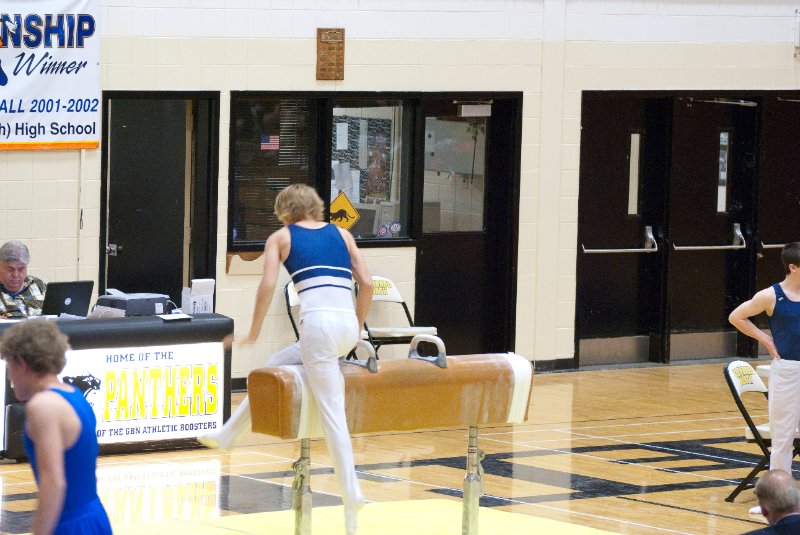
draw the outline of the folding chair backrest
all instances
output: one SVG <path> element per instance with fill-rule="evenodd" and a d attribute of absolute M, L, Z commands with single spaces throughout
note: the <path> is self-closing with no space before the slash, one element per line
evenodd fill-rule
<path fill-rule="evenodd" d="M 373 288 L 373 301 L 382 301 L 398 303 L 404 303 L 404 300 L 394 284 L 390 279 L 379 276 L 372 276 Z"/>
<path fill-rule="evenodd" d="M 767 395 L 768 389 L 755 370 L 751 365 L 743 361 L 738 360 L 727 364 L 724 368 L 724 374 L 735 402 L 751 433 L 754 439 L 759 445 L 763 452 L 767 452 L 767 446 L 742 399 L 742 394 L 747 393 L 759 393 L 765 396 Z"/>
<path fill-rule="evenodd" d="M 745 361 L 737 360 L 730 363 L 726 366 L 726 377 L 732 390 L 735 390 L 738 397 L 747 392 L 755 392 L 766 393 L 768 389 L 753 367 Z"/>

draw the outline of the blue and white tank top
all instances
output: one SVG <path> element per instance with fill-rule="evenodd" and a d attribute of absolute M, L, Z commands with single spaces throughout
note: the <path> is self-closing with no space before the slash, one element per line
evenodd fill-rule
<path fill-rule="evenodd" d="M 800 360 L 800 302 L 790 300 L 778 283 L 772 285 L 776 295 L 776 303 L 772 314 L 769 318 L 769 324 L 774 343 L 781 359 L 792 360 Z"/>
<path fill-rule="evenodd" d="M 336 225 L 328 224 L 318 229 L 310 229 L 292 224 L 288 226 L 291 238 L 290 251 L 284 263 L 291 277 L 300 300 L 300 314 L 316 310 L 351 312 L 355 311 L 352 293 L 352 280 L 351 259 L 347 246 Z"/>

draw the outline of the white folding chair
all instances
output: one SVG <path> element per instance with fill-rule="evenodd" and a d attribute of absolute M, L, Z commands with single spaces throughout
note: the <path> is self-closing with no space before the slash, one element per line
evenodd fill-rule
<path fill-rule="evenodd" d="M 754 394 L 762 396 L 765 400 L 768 395 L 767 387 L 753 367 L 745 361 L 738 360 L 725 364 L 724 371 L 725 378 L 735 402 L 746 424 L 744 432 L 746 442 L 756 443 L 761 451 L 762 457 L 753 469 L 742 480 L 725 500 L 732 503 L 741 491 L 754 486 L 754 480 L 759 472 L 766 469 L 769 463 L 770 455 L 771 440 L 768 422 L 758 425 L 754 423 L 742 398 L 746 394 Z M 800 436 L 795 432 L 793 457 L 800 453 Z"/>
<path fill-rule="evenodd" d="M 375 326 L 365 322 L 362 338 L 367 339 L 374 346 L 376 351 L 383 345 L 396 344 L 408 344 L 415 336 L 424 334 L 437 336 L 437 328 L 432 326 L 419 326 L 415 325 L 407 305 L 396 286 L 390 279 L 380 276 L 373 276 L 373 303 L 378 302 L 396 303 L 402 306 L 406 321 L 405 325 L 383 326 Z"/>

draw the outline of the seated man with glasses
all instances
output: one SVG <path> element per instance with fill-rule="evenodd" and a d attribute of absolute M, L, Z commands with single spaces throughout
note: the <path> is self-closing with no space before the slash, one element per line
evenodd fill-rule
<path fill-rule="evenodd" d="M 46 290 L 46 284 L 40 279 L 27 274 L 27 266 L 30 260 L 30 255 L 27 246 L 19 241 L 10 241 L 0 246 L 0 318 L 20 319 L 40 315 Z"/>

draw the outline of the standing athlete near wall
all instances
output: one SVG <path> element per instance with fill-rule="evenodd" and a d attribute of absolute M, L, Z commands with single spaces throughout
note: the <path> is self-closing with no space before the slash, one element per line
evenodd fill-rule
<path fill-rule="evenodd" d="M 773 359 L 770 367 L 768 408 L 771 440 L 770 470 L 781 469 L 791 474 L 791 470 L 794 432 L 800 422 L 800 241 L 786 244 L 781 253 L 781 259 L 786 275 L 783 281 L 756 293 L 752 299 L 743 303 L 730 314 L 729 320 L 738 330 L 765 345 Z M 757 327 L 750 318 L 763 312 L 768 313 L 771 336 Z M 754 507 L 751 512 L 760 514 L 760 507 Z"/>

